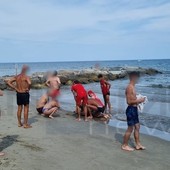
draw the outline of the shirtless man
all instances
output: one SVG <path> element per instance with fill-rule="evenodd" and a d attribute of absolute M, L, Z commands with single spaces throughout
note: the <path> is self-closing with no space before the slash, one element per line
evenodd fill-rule
<path fill-rule="evenodd" d="M 49 97 L 47 93 L 43 95 L 42 95 L 40 99 L 39 99 L 37 103 L 37 107 L 36 108 L 38 113 L 41 114 L 43 113 L 43 109 L 45 105 L 46 105 L 49 100 Z"/>
<path fill-rule="evenodd" d="M 29 100 L 30 96 L 29 93 L 31 84 L 31 80 L 30 79 L 27 75 L 27 72 L 29 68 L 28 66 L 24 65 L 20 74 L 10 79 L 7 83 L 9 86 L 17 92 L 17 101 L 18 109 L 17 113 L 18 123 L 18 127 L 22 127 L 22 126 L 27 129 L 28 128 L 32 128 L 28 123 L 29 104 Z M 24 124 L 22 124 L 21 120 L 21 116 L 23 108 L 24 105 Z"/>
<path fill-rule="evenodd" d="M 137 82 L 140 76 L 138 72 L 132 72 L 129 74 L 130 82 L 128 86 L 127 85 L 126 94 L 126 98 L 128 106 L 127 110 L 126 111 L 127 118 L 128 128 L 126 132 L 124 137 L 124 141 L 122 147 L 123 150 L 128 151 L 134 151 L 134 149 L 129 146 L 128 143 L 132 133 L 134 130 L 134 135 L 136 146 L 135 150 L 145 150 L 145 147 L 141 145 L 140 141 L 140 137 L 139 133 L 140 129 L 140 125 L 138 115 L 138 110 L 137 105 L 144 102 L 145 100 L 145 98 L 143 98 L 137 99 L 136 94 L 135 85 Z"/>
<path fill-rule="evenodd" d="M 0 156 L 4 156 L 5 154 L 6 153 L 0 152 Z M 3 93 L 0 89 L 0 96 L 3 96 Z M 0 110 L 0 112 L 1 112 L 1 111 Z"/>
<path fill-rule="evenodd" d="M 45 104 L 45 105 L 42 110 L 44 116 L 47 116 L 52 119 L 54 118 L 53 115 L 58 111 L 59 105 L 57 101 L 53 100 L 49 102 Z"/>
<path fill-rule="evenodd" d="M 58 76 L 58 72 L 56 71 L 52 74 L 54 75 L 49 76 L 48 81 L 47 79 L 46 84 L 50 89 L 49 96 L 52 97 L 53 100 L 56 100 L 56 97 L 59 96 L 60 92 L 60 88 L 61 84 L 60 78 Z"/>

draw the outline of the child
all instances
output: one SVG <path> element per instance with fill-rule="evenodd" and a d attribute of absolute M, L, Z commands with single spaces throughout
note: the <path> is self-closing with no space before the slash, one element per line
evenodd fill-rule
<path fill-rule="evenodd" d="M 105 113 L 107 110 L 107 106 L 109 109 L 109 115 L 111 113 L 111 109 L 110 96 L 110 92 L 111 84 L 107 81 L 105 80 L 103 75 L 101 74 L 99 74 L 98 77 L 100 81 L 101 88 L 104 100 L 105 106 Z"/>
<path fill-rule="evenodd" d="M 88 98 L 87 93 L 85 89 L 81 83 L 80 85 L 80 82 L 76 80 L 73 83 L 73 84 L 71 88 L 71 92 L 72 90 L 76 103 L 76 109 L 78 113 L 78 118 L 75 120 L 80 121 L 81 121 L 81 108 L 82 106 L 84 111 L 85 117 L 85 121 L 88 121 L 87 114 L 87 108 Z"/>

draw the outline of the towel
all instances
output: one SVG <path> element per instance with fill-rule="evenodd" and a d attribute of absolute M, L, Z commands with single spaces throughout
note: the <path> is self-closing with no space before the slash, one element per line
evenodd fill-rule
<path fill-rule="evenodd" d="M 147 102 L 148 104 L 148 100 L 147 96 L 144 96 L 140 94 L 138 94 L 137 97 L 137 99 L 144 98 L 145 98 L 145 101 L 142 103 L 138 104 L 138 111 L 141 113 L 143 113 L 144 107 Z"/>

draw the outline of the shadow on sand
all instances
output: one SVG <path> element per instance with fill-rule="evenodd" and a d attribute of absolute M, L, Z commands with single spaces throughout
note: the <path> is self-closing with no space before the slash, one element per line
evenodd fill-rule
<path fill-rule="evenodd" d="M 13 136 L 8 136 L 4 137 L 0 140 L 2 140 L 0 143 L 0 151 L 1 151 L 11 146 L 15 143 L 16 143 L 19 136 L 17 135 L 11 135 Z"/>

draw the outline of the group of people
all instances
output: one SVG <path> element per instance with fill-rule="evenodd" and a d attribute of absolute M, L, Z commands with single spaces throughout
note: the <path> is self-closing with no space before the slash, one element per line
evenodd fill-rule
<path fill-rule="evenodd" d="M 75 111 L 78 115 L 77 121 L 81 121 L 81 116 L 82 112 L 84 113 L 85 117 L 85 121 L 87 121 L 92 118 L 95 117 L 102 118 L 100 117 L 107 118 L 105 119 L 111 118 L 111 109 L 110 96 L 110 92 L 111 84 L 107 81 L 105 80 L 103 75 L 101 73 L 98 77 L 100 81 L 101 88 L 104 100 L 104 105 L 102 102 L 92 90 L 86 91 L 83 85 L 77 80 L 74 81 L 72 86 L 71 89 L 72 92 L 76 103 L 76 111 Z M 107 106 L 109 110 L 109 112 L 107 112 L 107 111 Z"/>
<path fill-rule="evenodd" d="M 75 120 L 81 121 L 81 115 L 85 115 L 85 121 L 87 121 L 91 119 L 93 119 L 93 117 L 109 119 L 110 117 L 111 107 L 109 95 L 110 95 L 110 87 L 111 87 L 110 83 L 105 80 L 104 79 L 103 75 L 99 75 L 98 77 L 99 77 L 101 83 L 101 87 L 103 94 L 105 104 L 103 104 L 103 103 L 92 90 L 86 91 L 83 85 L 77 80 L 74 81 L 71 90 L 74 96 L 75 101 L 76 103 L 76 107 L 75 112 L 78 116 L 79 117 Z M 60 94 L 60 90 L 61 82 L 59 77 L 58 76 L 57 71 L 55 71 L 52 75 L 48 75 L 47 81 L 46 84 L 49 88 L 47 92 L 43 95 L 40 98 L 37 103 L 37 109 L 38 113 L 42 115 L 50 118 L 54 118 L 53 115 L 57 112 L 60 107 L 60 105 L 57 99 Z M 109 110 L 109 114 L 106 114 L 107 107 L 108 105 Z"/>
<path fill-rule="evenodd" d="M 84 115 L 85 117 L 85 121 L 88 121 L 94 117 L 102 117 L 107 119 L 111 118 L 111 111 L 110 92 L 111 84 L 106 80 L 102 74 L 98 75 L 98 79 L 99 77 L 102 92 L 104 101 L 104 105 L 103 103 L 92 90 L 86 91 L 83 85 L 77 80 L 74 81 L 71 90 L 73 94 L 76 104 L 76 108 L 75 112 L 77 115 L 77 121 L 81 121 L 81 116 Z M 134 130 L 134 136 L 136 144 L 136 150 L 143 150 L 146 148 L 140 144 L 140 140 L 139 133 L 140 127 L 138 115 L 138 110 L 137 106 L 145 101 L 145 97 L 138 98 L 136 93 L 135 86 L 139 78 L 139 73 L 135 72 L 132 72 L 129 74 L 130 82 L 127 87 L 126 92 L 126 98 L 128 106 L 126 112 L 128 127 L 126 132 L 124 136 L 124 141 L 122 146 L 122 150 L 129 151 L 134 151 L 134 148 L 130 147 L 128 143 L 132 133 Z M 17 101 L 18 109 L 17 113 L 18 123 L 18 127 L 24 127 L 25 129 L 32 128 L 32 126 L 28 124 L 29 102 L 30 95 L 29 93 L 31 86 L 31 81 L 28 75 L 27 77 L 28 66 L 24 65 L 20 74 L 10 79 L 7 83 L 10 87 L 16 91 L 17 95 Z M 42 115 L 50 118 L 54 118 L 54 114 L 57 112 L 60 107 L 60 105 L 57 98 L 60 94 L 60 90 L 61 84 L 60 79 L 56 71 L 52 74 L 49 74 L 47 80 L 46 84 L 49 88 L 47 92 L 41 97 L 37 103 L 37 112 Z M 21 118 L 22 112 L 24 109 L 24 121 L 22 124 Z M 4 155 L 4 153 L 0 153 L 0 157 Z M 0 95 L 4 94 L 0 90 Z"/>

